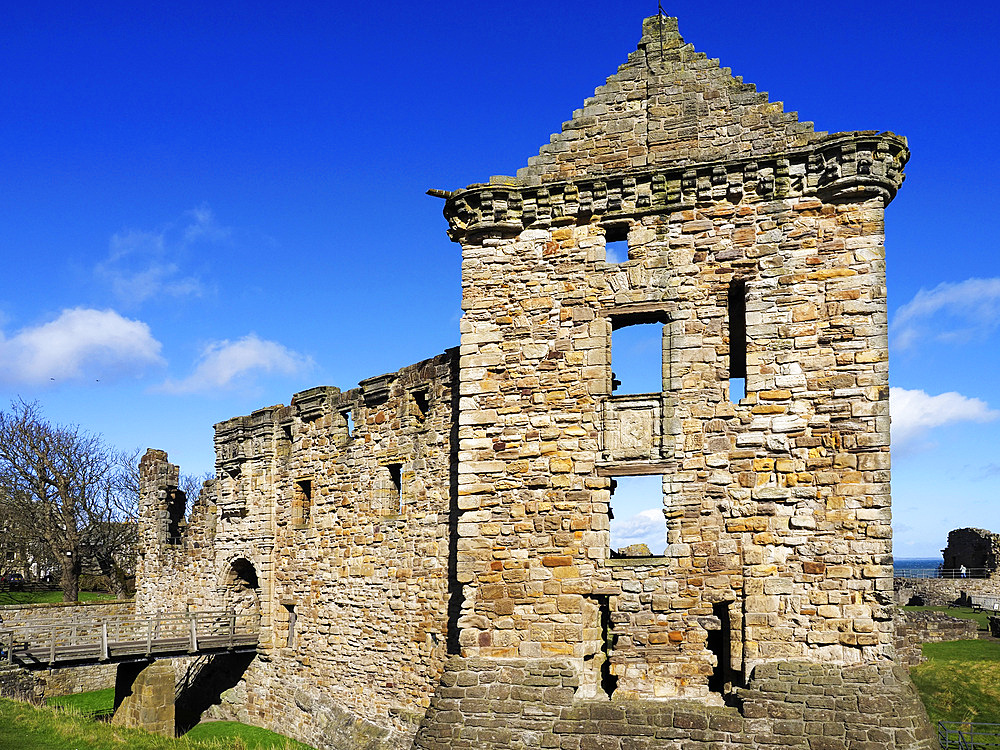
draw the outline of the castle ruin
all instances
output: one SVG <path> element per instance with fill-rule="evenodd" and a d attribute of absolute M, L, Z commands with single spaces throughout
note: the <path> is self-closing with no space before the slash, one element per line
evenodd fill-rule
<path fill-rule="evenodd" d="M 853 748 L 932 748 L 936 743 L 906 673 L 894 661 L 887 338 L 883 213 L 901 184 L 908 153 L 905 138 L 880 131 L 822 134 L 684 41 L 673 18 L 646 18 L 638 49 L 517 175 L 441 192 L 450 238 L 463 248 L 460 347 L 346 391 L 324 386 L 216 426 L 216 473 L 186 519 L 177 470 L 159 450 L 142 458 L 142 546 L 136 602 L 138 610 L 232 607 L 261 616 L 259 652 L 215 712 L 291 734 L 320 748 Z M 611 548 L 609 524 L 617 481 L 640 476 L 660 479 L 666 546 L 662 555 L 617 556 Z M 656 328 L 661 388 L 640 394 L 616 390 L 613 331 L 637 325 Z M 608 243 L 625 243 L 617 258 Z"/>

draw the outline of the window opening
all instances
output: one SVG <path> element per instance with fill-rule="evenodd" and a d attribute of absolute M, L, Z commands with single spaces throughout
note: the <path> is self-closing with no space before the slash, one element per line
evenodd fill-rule
<path fill-rule="evenodd" d="M 166 540 L 168 544 L 177 545 L 181 544 L 181 527 L 184 521 L 184 516 L 186 505 L 186 495 L 181 489 L 173 488 L 168 491 L 167 498 L 167 527 Z"/>
<path fill-rule="evenodd" d="M 734 279 L 730 284 L 727 303 L 729 327 L 729 395 L 731 403 L 738 403 L 746 396 L 747 350 L 746 323 L 746 284 L 744 280 Z"/>
<path fill-rule="evenodd" d="M 659 322 L 649 322 L 614 327 L 612 334 L 612 391 L 619 394 L 632 394 L 659 393 L 663 391 L 663 324 Z"/>
<path fill-rule="evenodd" d="M 390 480 L 390 492 L 387 505 L 387 509 L 394 513 L 398 513 L 402 511 L 401 474 L 402 464 L 389 464 L 387 467 Z"/>
<path fill-rule="evenodd" d="M 354 434 L 354 427 L 353 410 L 349 409 L 341 412 L 344 421 L 345 437 L 345 444 L 353 438 Z"/>
<path fill-rule="evenodd" d="M 294 605 L 284 605 L 287 612 L 288 620 L 287 647 L 292 648 L 295 646 L 295 635 L 297 619 L 297 615 Z"/>
<path fill-rule="evenodd" d="M 663 508 L 663 477 L 659 474 L 638 476 L 619 476 L 612 480 L 611 487 L 612 498 L 609 506 L 611 558 L 633 557 L 663 556 L 666 546 L 666 525 Z"/>
<path fill-rule="evenodd" d="M 311 480 L 307 479 L 303 479 L 294 482 L 294 492 L 292 508 L 292 517 L 293 525 L 300 528 L 305 527 L 309 523 L 311 508 L 311 497 L 312 491 Z"/>
<path fill-rule="evenodd" d="M 428 409 L 428 397 L 426 392 L 422 391 L 414 391 L 412 394 L 412 399 L 414 407 L 414 413 L 418 423 L 422 423 L 425 421 Z"/>
<path fill-rule="evenodd" d="M 628 234 L 628 227 L 624 225 L 613 225 L 606 228 L 605 233 L 605 258 L 607 263 L 616 264 L 624 263 L 629 259 L 628 252 L 629 247 L 627 238 Z"/>
<path fill-rule="evenodd" d="M 580 684 L 577 695 L 584 698 L 611 698 L 617 687 L 618 678 L 612 674 L 611 659 L 617 638 L 614 634 L 611 610 L 611 596 L 606 594 L 589 594 L 583 596 L 583 611 L 584 643 L 583 670 L 580 676 Z"/>
<path fill-rule="evenodd" d="M 718 621 L 719 627 L 707 631 L 706 648 L 715 655 L 717 662 L 708 681 L 709 690 L 718 693 L 730 692 L 732 686 L 731 651 L 732 629 L 729 602 L 713 603 L 713 618 Z"/>

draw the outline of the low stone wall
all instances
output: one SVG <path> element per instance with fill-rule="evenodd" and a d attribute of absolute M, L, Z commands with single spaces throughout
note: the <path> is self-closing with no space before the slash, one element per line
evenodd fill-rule
<path fill-rule="evenodd" d="M 1000 597 L 1000 579 L 918 579 L 894 578 L 895 599 L 897 604 L 903 606 L 913 603 L 918 603 L 930 606 L 957 606 L 968 605 L 970 596 L 985 596 Z"/>
<path fill-rule="evenodd" d="M 0 697 L 36 703 L 41 703 L 44 698 L 44 690 L 42 681 L 38 679 L 37 675 L 19 667 L 2 665 L 0 669 Z"/>
<path fill-rule="evenodd" d="M 130 600 L 93 602 L 67 602 L 43 604 L 15 605 L 0 605 L 0 628 L 17 630 L 22 627 L 41 627 L 70 624 L 74 621 L 88 621 L 108 617 L 129 616 L 134 613 L 134 602 Z"/>
<path fill-rule="evenodd" d="M 739 708 L 685 700 L 652 701 L 574 700 L 577 680 L 568 662 L 506 661 L 454 658 L 448 660 L 444 677 L 413 744 L 418 750 L 476 750 L 537 747 L 619 750 L 734 750 L 738 748 L 825 750 L 869 750 L 889 748 L 935 750 L 938 744 L 923 707 L 904 669 L 894 664 L 850 666 L 788 662 L 764 664 L 756 668 L 748 688 L 738 691 Z"/>
<path fill-rule="evenodd" d="M 114 687 L 115 683 L 116 666 L 112 664 L 97 664 L 84 666 L 40 672 L 39 675 L 45 697 L 59 696 L 105 689 Z"/>
<path fill-rule="evenodd" d="M 922 654 L 922 644 L 945 641 L 976 639 L 978 626 L 975 621 L 953 617 L 941 612 L 921 611 L 898 611 L 895 621 L 896 641 L 896 657 L 898 662 L 908 668 L 926 661 Z"/>

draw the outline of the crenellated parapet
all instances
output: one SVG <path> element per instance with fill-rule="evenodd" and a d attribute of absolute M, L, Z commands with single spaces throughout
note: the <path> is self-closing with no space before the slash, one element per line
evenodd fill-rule
<path fill-rule="evenodd" d="M 444 212 L 450 226 L 449 235 L 455 242 L 476 234 L 515 235 L 528 228 L 545 228 L 592 217 L 608 222 L 689 209 L 697 205 L 722 200 L 733 204 L 816 197 L 829 204 L 858 203 L 880 197 L 886 205 L 893 199 L 904 178 L 903 169 L 910 156 L 905 138 L 888 132 L 866 131 L 826 136 L 808 147 L 781 153 L 715 162 L 659 167 L 536 185 L 523 185 L 515 178 L 495 177 L 490 184 L 476 184 L 448 194 Z"/>

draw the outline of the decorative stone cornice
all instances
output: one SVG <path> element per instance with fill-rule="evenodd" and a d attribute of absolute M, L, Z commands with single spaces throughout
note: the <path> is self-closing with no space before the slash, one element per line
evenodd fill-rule
<path fill-rule="evenodd" d="M 904 180 L 903 169 L 910 155 L 905 138 L 888 132 L 866 131 L 835 134 L 816 141 L 806 148 L 751 158 L 637 170 L 533 186 L 522 185 L 514 178 L 496 179 L 490 184 L 476 184 L 451 193 L 433 192 L 447 199 L 443 212 L 449 223 L 449 236 L 456 242 L 473 235 L 515 235 L 530 227 L 543 228 L 598 216 L 603 221 L 634 218 L 647 214 L 670 212 L 717 201 L 763 201 L 815 196 L 828 203 L 860 202 L 880 196 L 888 205 Z"/>

